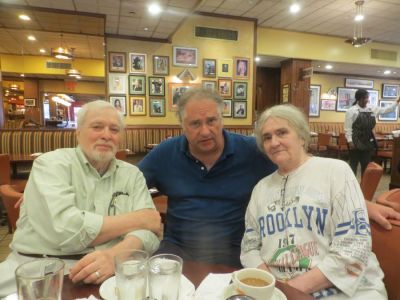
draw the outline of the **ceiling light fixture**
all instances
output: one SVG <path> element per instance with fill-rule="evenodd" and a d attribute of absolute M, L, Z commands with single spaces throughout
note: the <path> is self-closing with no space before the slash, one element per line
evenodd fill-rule
<path fill-rule="evenodd" d="M 155 3 L 148 5 L 148 12 L 149 10 L 150 14 L 155 15 L 159 14 L 161 12 L 161 8 L 159 4 Z"/>
<path fill-rule="evenodd" d="M 383 73 L 385 74 L 383 75 L 387 75 L 391 74 L 391 70 L 385 70 Z"/>
<path fill-rule="evenodd" d="M 28 15 L 22 14 L 20 16 L 19 14 L 19 19 L 26 21 L 30 21 L 31 19 Z"/>
<path fill-rule="evenodd" d="M 74 55 L 74 48 L 67 48 L 62 46 L 62 40 L 63 36 L 64 35 L 60 34 L 60 47 L 56 48 L 51 48 L 51 56 L 56 57 L 54 58 L 66 60 L 73 59 Z"/>
<path fill-rule="evenodd" d="M 46 50 L 42 48 L 38 51 L 41 53 L 46 53 Z"/>
<path fill-rule="evenodd" d="M 30 35 L 26 38 L 28 38 L 28 40 L 32 41 L 36 41 L 36 40 L 35 36 L 31 35 Z"/>
<path fill-rule="evenodd" d="M 325 69 L 329 70 L 333 69 L 333 66 L 329 64 L 325 66 Z"/>
<path fill-rule="evenodd" d="M 73 68 L 68 70 L 67 69 L 66 73 L 68 76 L 78 78 L 78 77 L 81 78 L 81 74 L 80 71 L 79 71 L 76 69 Z"/>
<path fill-rule="evenodd" d="M 255 59 L 256 62 L 258 62 L 262 59 L 258 56 L 256 56 Z"/>
<path fill-rule="evenodd" d="M 297 3 L 293 3 L 289 8 L 290 13 L 295 14 L 299 12 L 300 10 L 300 5 Z"/>
<path fill-rule="evenodd" d="M 346 39 L 345 42 L 350 44 L 355 47 L 360 47 L 370 42 L 371 42 L 371 38 L 363 37 L 362 25 L 362 21 L 363 17 L 361 18 L 363 5 L 364 4 L 364 0 L 357 0 L 356 2 L 355 0 L 356 9 L 356 13 L 355 20 L 359 20 L 354 23 L 354 31 L 353 38 Z"/>

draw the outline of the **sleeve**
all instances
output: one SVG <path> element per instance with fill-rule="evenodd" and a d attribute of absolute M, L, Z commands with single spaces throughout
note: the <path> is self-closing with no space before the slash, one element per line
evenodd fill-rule
<path fill-rule="evenodd" d="M 261 253 L 262 240 L 260 236 L 260 227 L 257 221 L 257 191 L 257 185 L 253 191 L 248 207 L 246 211 L 245 220 L 245 232 L 241 244 L 241 252 L 240 256 L 241 262 L 244 267 L 256 267 L 264 262 L 261 257 Z"/>
<path fill-rule="evenodd" d="M 337 174 L 332 174 L 331 187 L 331 194 L 334 196 L 332 202 L 332 213 L 331 217 L 332 221 L 332 241 L 330 245 L 329 252 L 317 266 L 326 277 L 339 289 L 351 298 L 354 295 L 363 277 L 371 251 L 371 237 L 368 216 L 363 195 L 357 180 L 346 163 L 342 168 L 338 168 Z M 337 179 L 342 177 L 342 181 Z M 335 181 L 340 182 L 335 185 Z"/>
<path fill-rule="evenodd" d="M 131 176 L 132 184 L 131 182 L 134 207 L 133 211 L 147 208 L 155 208 L 153 201 L 146 185 L 145 179 L 143 175 L 139 170 L 135 176 Z M 150 253 L 154 252 L 158 249 L 159 245 L 159 240 L 157 236 L 152 232 L 148 230 L 136 230 L 126 234 L 134 236 L 141 240 L 144 250 Z"/>
<path fill-rule="evenodd" d="M 345 117 L 344 128 L 346 138 L 348 143 L 351 143 L 352 141 L 352 127 L 353 123 L 354 111 L 350 108 L 346 113 Z"/>
<path fill-rule="evenodd" d="M 162 155 L 160 155 L 160 148 L 159 150 L 160 145 L 159 145 L 153 149 L 139 162 L 138 167 L 143 173 L 144 177 L 145 177 L 148 188 L 157 187 L 157 178 L 158 170 L 161 166 L 161 162 L 163 161 L 158 158 Z"/>
<path fill-rule="evenodd" d="M 397 107 L 398 105 L 397 101 L 393 101 L 393 104 L 389 106 L 385 107 L 381 107 L 377 106 L 373 107 L 372 110 L 374 113 L 374 114 L 378 116 L 379 115 L 394 111 Z"/>
<path fill-rule="evenodd" d="M 71 175 L 71 171 L 69 166 L 43 156 L 36 159 L 32 168 L 29 180 L 24 195 L 27 214 L 30 222 L 32 226 L 39 235 L 50 244 L 54 245 L 61 251 L 69 253 L 75 253 L 80 252 L 87 248 L 96 237 L 100 231 L 103 223 L 103 217 L 92 212 L 80 210 L 76 206 L 76 196 L 70 180 Z"/>

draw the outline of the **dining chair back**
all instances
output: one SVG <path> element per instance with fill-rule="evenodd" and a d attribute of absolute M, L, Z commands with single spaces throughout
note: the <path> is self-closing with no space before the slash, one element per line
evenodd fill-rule
<path fill-rule="evenodd" d="M 14 207 L 16 203 L 21 197 L 23 195 L 22 193 L 15 190 L 12 186 L 8 184 L 5 184 L 0 186 L 0 193 L 2 201 L 7 213 L 7 218 L 9 226 L 9 233 L 12 233 L 16 228 L 16 222 L 19 216 L 19 207 L 17 208 Z"/>
<path fill-rule="evenodd" d="M 127 157 L 127 150 L 123 149 L 121 149 L 117 151 L 115 156 L 117 159 L 126 161 Z"/>
<path fill-rule="evenodd" d="M 10 159 L 8 154 L 0 154 L 0 185 L 6 184 L 10 184 L 11 178 L 11 172 Z"/>
<path fill-rule="evenodd" d="M 367 167 L 362 177 L 360 185 L 362 191 L 365 199 L 368 200 L 372 200 L 379 183 L 383 173 L 383 169 L 381 166 L 374 162 L 370 162 Z"/>
<path fill-rule="evenodd" d="M 389 190 L 382 193 L 377 197 L 377 201 L 376 202 L 383 205 L 391 207 L 397 211 L 400 212 L 400 188 L 394 188 L 396 189 Z"/>

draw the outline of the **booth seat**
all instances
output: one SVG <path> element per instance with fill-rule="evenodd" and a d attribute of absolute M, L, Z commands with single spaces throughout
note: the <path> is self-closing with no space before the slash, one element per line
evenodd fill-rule
<path fill-rule="evenodd" d="M 310 131 L 318 133 L 328 133 L 328 132 L 337 134 L 338 136 L 340 133 L 344 133 L 344 123 L 342 122 L 309 122 Z M 400 124 L 398 123 L 377 123 L 374 130 L 376 134 L 388 134 L 395 130 L 399 129 L 400 128 Z"/>

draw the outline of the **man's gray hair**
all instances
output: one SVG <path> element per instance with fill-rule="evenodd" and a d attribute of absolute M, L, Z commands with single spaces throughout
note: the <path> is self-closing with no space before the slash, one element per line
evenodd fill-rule
<path fill-rule="evenodd" d="M 310 131 L 307 119 L 303 111 L 297 107 L 293 105 L 289 104 L 285 104 L 281 105 L 277 105 L 267 109 L 261 114 L 256 124 L 255 133 L 257 144 L 260 150 L 265 153 L 263 146 L 263 141 L 262 130 L 265 123 L 270 117 L 283 119 L 288 122 L 290 127 L 293 128 L 301 139 L 304 140 L 304 148 L 307 153 L 310 140 Z"/>
<path fill-rule="evenodd" d="M 90 111 L 100 111 L 104 109 L 112 109 L 116 112 L 118 116 L 121 129 L 125 127 L 123 115 L 110 103 L 106 101 L 102 100 L 96 100 L 83 105 L 82 108 L 78 111 L 77 116 L 77 128 L 78 128 L 82 127 L 86 120 L 87 112 Z"/>
<path fill-rule="evenodd" d="M 178 100 L 177 107 L 178 109 L 176 113 L 177 117 L 181 123 L 183 122 L 184 114 L 184 110 L 187 103 L 192 100 L 197 101 L 205 100 L 205 99 L 214 101 L 217 105 L 218 106 L 221 117 L 222 117 L 223 105 L 223 100 L 220 95 L 216 93 L 209 89 L 201 88 L 192 88 L 183 93 Z"/>

